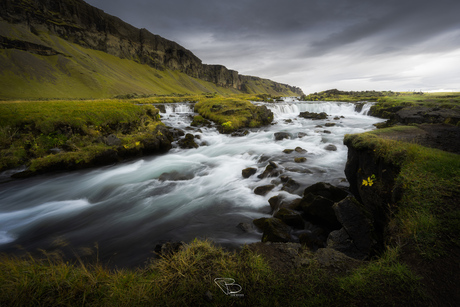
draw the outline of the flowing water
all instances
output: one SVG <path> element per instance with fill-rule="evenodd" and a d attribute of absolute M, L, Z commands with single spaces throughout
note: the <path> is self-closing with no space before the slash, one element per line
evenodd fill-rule
<path fill-rule="evenodd" d="M 346 186 L 344 171 L 347 152 L 342 140 L 346 133 L 359 133 L 373 129 L 373 124 L 382 120 L 365 115 L 371 104 L 366 104 L 361 112 L 355 112 L 355 104 L 334 102 L 282 102 L 265 104 L 275 114 L 274 125 L 253 130 L 245 137 L 235 137 L 219 134 L 215 128 L 201 128 L 190 132 L 197 136 L 196 142 L 203 145 L 196 149 L 182 149 L 175 147 L 169 153 L 96 169 L 62 174 L 47 175 L 0 184 L 0 251 L 14 251 L 20 246 L 29 250 L 41 248 L 52 248 L 56 243 L 65 241 L 77 251 L 84 247 L 93 247 L 97 241 L 101 259 L 119 265 L 137 265 L 149 257 L 157 244 L 164 241 L 190 241 L 196 238 L 208 238 L 220 244 L 235 247 L 241 244 L 260 241 L 261 233 L 255 229 L 245 232 L 236 226 L 240 223 L 251 223 L 254 218 L 268 217 L 270 212 L 268 201 L 270 197 L 281 194 L 287 198 L 299 198 L 304 188 L 319 181 Z M 275 178 L 260 179 L 256 176 L 263 172 L 268 161 L 274 161 L 284 173 L 302 186 L 291 194 L 281 190 L 281 183 L 265 196 L 255 195 L 253 191 L 257 186 L 280 182 Z M 167 106 L 162 120 L 168 125 L 188 130 L 194 106 L 185 103 Z M 326 112 L 329 116 L 327 120 L 309 120 L 298 116 L 302 111 Z M 240 172 L 247 167 L 255 167 L 259 171 L 253 176 L 245 180 Z M 275 141 L 274 136 L 275 132 L 286 132 L 292 135 L 290 139 Z M 293 149 L 297 147 L 305 149 L 307 153 L 283 153 L 283 149 Z M 306 157 L 307 161 L 303 163 L 294 163 L 294 157 Z M 336 151 L 325 150 L 330 143 L 337 147 Z M 336 123 L 334 127 L 321 127 L 327 123 Z"/>

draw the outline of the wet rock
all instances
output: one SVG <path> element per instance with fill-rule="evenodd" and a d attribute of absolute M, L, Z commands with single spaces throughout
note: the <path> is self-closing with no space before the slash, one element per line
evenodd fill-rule
<path fill-rule="evenodd" d="M 263 218 L 252 221 L 256 226 L 263 231 L 262 242 L 288 242 L 292 240 L 292 238 L 290 234 L 291 228 L 287 225 L 281 220 L 277 218 Z"/>
<path fill-rule="evenodd" d="M 336 123 L 326 123 L 325 126 L 327 127 L 331 127 L 336 126 Z"/>
<path fill-rule="evenodd" d="M 292 119 L 285 119 L 284 122 L 287 123 L 292 123 Z"/>
<path fill-rule="evenodd" d="M 247 168 L 242 170 L 242 174 L 243 178 L 248 178 L 253 175 L 257 172 L 257 169 L 255 168 Z"/>
<path fill-rule="evenodd" d="M 279 195 L 271 197 L 268 201 L 269 202 L 272 213 L 277 211 L 280 207 L 281 202 L 283 198 Z"/>
<path fill-rule="evenodd" d="M 199 146 L 195 141 L 195 139 L 193 135 L 188 133 L 188 134 L 185 135 L 185 138 L 181 139 L 178 141 L 178 145 L 183 149 L 185 149 L 198 148 Z"/>
<path fill-rule="evenodd" d="M 328 183 L 320 182 L 319 182 L 307 187 L 304 191 L 304 196 L 309 195 L 307 194 L 319 195 L 329 199 L 333 201 L 334 202 L 338 202 L 342 200 L 349 195 L 348 194 L 347 192 Z"/>
<path fill-rule="evenodd" d="M 283 221 L 286 225 L 293 227 L 293 228 L 302 229 L 305 227 L 305 223 L 300 214 L 294 210 L 285 208 L 282 208 L 278 210 L 274 216 L 274 217 L 279 219 Z"/>
<path fill-rule="evenodd" d="M 310 112 L 306 111 L 308 112 L 302 112 L 298 115 L 301 117 L 308 119 L 319 120 L 323 119 L 327 119 L 327 115 L 328 116 L 325 112 L 318 113 Z"/>
<path fill-rule="evenodd" d="M 257 187 L 254 189 L 254 193 L 257 195 L 265 196 L 269 192 L 275 188 L 275 185 L 271 184 L 270 185 L 266 185 Z"/>
<path fill-rule="evenodd" d="M 294 180 L 290 178 L 287 178 L 287 179 L 283 185 L 283 186 L 281 190 L 291 193 L 293 193 L 300 188 L 300 185 Z"/>
<path fill-rule="evenodd" d="M 163 181 L 179 181 L 190 180 L 194 178 L 194 175 L 192 174 L 188 174 L 180 173 L 177 171 L 173 171 L 171 172 L 167 172 L 163 173 L 159 176 L 158 180 Z"/>
<path fill-rule="evenodd" d="M 340 120 L 340 117 L 336 116 L 335 118 L 334 116 L 334 120 Z M 327 125 L 326 124 L 326 126 L 327 126 Z"/>
<path fill-rule="evenodd" d="M 303 157 L 298 157 L 294 158 L 294 161 L 297 163 L 303 163 L 307 161 L 307 158 Z"/>
<path fill-rule="evenodd" d="M 331 144 L 330 144 L 325 147 L 324 148 L 325 150 L 332 151 L 337 151 L 337 147 L 335 145 Z"/>
<path fill-rule="evenodd" d="M 277 164 L 271 161 L 270 161 L 268 165 L 266 167 L 263 173 L 258 176 L 259 179 L 261 179 L 269 177 L 276 177 L 280 175 L 281 171 L 278 167 Z"/>
<path fill-rule="evenodd" d="M 291 149 L 286 149 L 282 151 L 284 152 L 283 153 L 289 154 L 293 152 L 295 150 Z"/>
<path fill-rule="evenodd" d="M 117 146 L 121 145 L 121 140 L 114 135 L 115 134 L 110 134 L 110 135 L 104 138 L 103 139 L 104 143 L 109 146 Z"/>
<path fill-rule="evenodd" d="M 253 230 L 253 226 L 251 224 L 247 223 L 239 223 L 237 226 L 237 228 L 241 229 L 243 232 L 247 233 L 252 231 Z"/>
<path fill-rule="evenodd" d="M 327 134 L 331 134 L 331 131 L 327 130 L 324 130 L 323 133 Z"/>
<path fill-rule="evenodd" d="M 342 229 L 331 232 L 327 241 L 328 246 L 345 254 L 350 257 L 361 260 L 368 259 L 374 251 L 374 248 L 376 244 L 375 235 L 372 221 L 367 217 L 368 213 L 363 210 L 361 205 L 354 197 L 350 196 L 332 206 L 336 214 L 338 221 L 343 225 Z"/>
<path fill-rule="evenodd" d="M 307 153 L 307 150 L 304 149 L 300 147 L 296 147 L 295 150 L 297 153 Z"/>
<path fill-rule="evenodd" d="M 172 141 L 177 140 L 181 137 L 185 135 L 185 132 L 183 130 L 171 127 L 167 127 L 168 132 L 169 130 L 169 134 L 172 138 L 171 142 Z"/>
<path fill-rule="evenodd" d="M 338 221 L 333 209 L 334 201 L 331 200 L 319 195 L 314 195 L 310 193 L 302 199 L 301 204 L 301 208 L 305 215 L 307 220 L 326 228 L 333 230 L 340 229 L 341 225 Z"/>
<path fill-rule="evenodd" d="M 292 138 L 292 135 L 290 133 L 284 132 L 277 132 L 274 134 L 275 140 L 275 141 L 279 141 L 284 139 L 288 139 Z"/>
<path fill-rule="evenodd" d="M 241 137 L 246 136 L 250 133 L 249 132 L 248 130 L 238 130 L 240 131 L 236 131 L 231 134 L 232 137 Z"/>
<path fill-rule="evenodd" d="M 306 136 L 307 136 L 307 134 L 302 132 L 299 132 L 297 135 L 298 138 L 302 138 Z"/>

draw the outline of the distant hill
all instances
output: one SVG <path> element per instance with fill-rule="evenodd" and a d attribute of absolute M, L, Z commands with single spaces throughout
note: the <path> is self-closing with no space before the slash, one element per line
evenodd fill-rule
<path fill-rule="evenodd" d="M 241 75 L 220 65 L 206 65 L 190 51 L 174 42 L 153 34 L 145 29 L 138 29 L 80 0 L 0 0 L 0 99 L 51 98 L 103 98 L 132 93 L 152 95 L 212 92 L 224 93 L 259 93 L 277 95 L 304 95 L 299 88 L 256 77 Z"/>

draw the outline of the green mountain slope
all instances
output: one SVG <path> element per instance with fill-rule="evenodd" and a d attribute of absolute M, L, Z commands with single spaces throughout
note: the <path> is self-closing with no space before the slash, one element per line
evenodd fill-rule
<path fill-rule="evenodd" d="M 46 0 L 28 1 L 0 0 L 0 99 L 76 98 L 109 98 L 114 96 L 133 93 L 151 95 L 180 94 L 194 94 L 208 92 L 224 94 L 249 93 L 280 95 L 301 95 L 302 91 L 298 88 L 255 77 L 243 76 L 220 65 L 206 65 L 189 51 L 175 43 L 153 34 L 144 29 L 138 29 L 79 0 L 63 0 L 56 4 Z"/>

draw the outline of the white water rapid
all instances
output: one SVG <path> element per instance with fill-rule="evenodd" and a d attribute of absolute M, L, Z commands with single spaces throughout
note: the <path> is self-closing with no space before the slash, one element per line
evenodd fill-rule
<path fill-rule="evenodd" d="M 196 149 L 173 148 L 169 153 L 91 170 L 41 176 L 24 180 L 17 180 L 0 184 L 0 250 L 13 251 L 18 244 L 27 249 L 49 248 L 56 239 L 67 241 L 72 247 L 92 247 L 97 241 L 101 257 L 116 264 L 127 265 L 139 264 L 151 255 L 155 245 L 164 240 L 189 242 L 195 238 L 208 238 L 220 244 L 236 246 L 246 243 L 261 241 L 261 233 L 255 229 L 246 233 L 237 227 L 240 222 L 252 224 L 254 218 L 268 217 L 270 212 L 268 198 L 280 194 L 292 199 L 300 196 L 304 188 L 319 181 L 325 181 L 337 185 L 346 185 L 344 171 L 348 149 L 342 144 L 345 133 L 358 133 L 373 129 L 373 124 L 382 120 L 365 115 L 370 106 L 366 104 L 361 112 L 355 112 L 355 104 L 334 102 L 282 102 L 264 104 L 274 112 L 276 124 L 251 131 L 246 137 L 234 137 L 220 134 L 213 128 L 202 128 L 187 132 L 197 135 L 196 143 L 204 145 Z M 260 179 L 256 176 L 263 172 L 268 160 L 279 165 L 283 172 L 301 185 L 294 195 L 283 191 L 280 184 L 265 196 L 256 195 L 253 191 L 257 186 L 270 184 L 275 178 Z M 168 125 L 186 130 L 190 125 L 193 106 L 188 104 L 166 106 L 166 113 L 162 114 L 164 122 Z M 327 120 L 309 120 L 298 116 L 302 111 L 325 112 L 329 115 Z M 241 171 L 249 167 L 259 168 L 257 174 L 244 180 Z M 292 135 L 290 139 L 275 141 L 274 136 L 275 132 L 286 132 Z M 283 153 L 283 149 L 293 149 L 297 147 L 305 149 L 307 153 Z M 303 163 L 294 163 L 294 157 L 306 157 L 307 161 Z M 337 147 L 336 152 L 324 149 L 331 144 Z M 336 123 L 331 127 L 325 127 L 325 123 Z M 159 177 L 166 172 L 172 175 Z"/>

